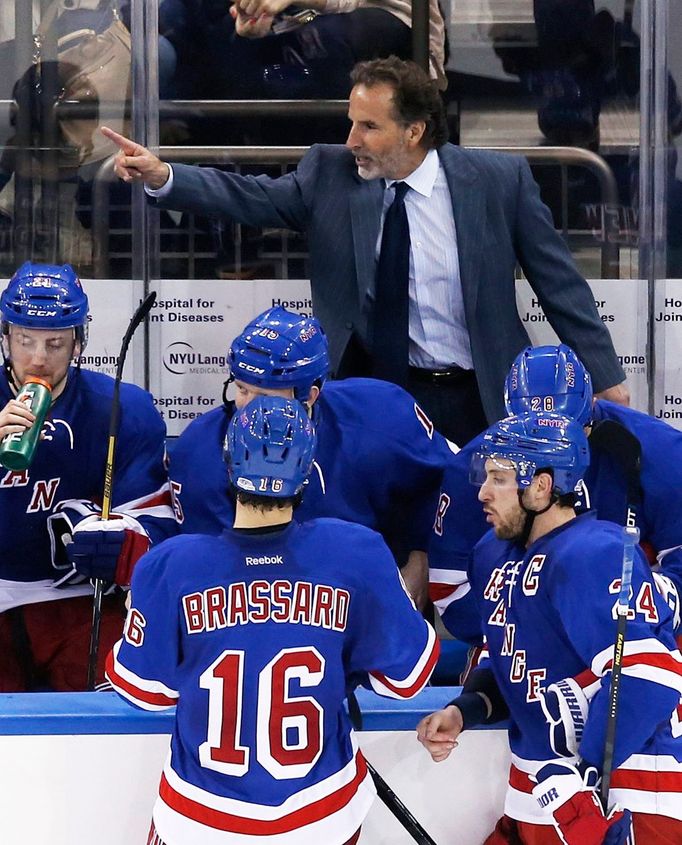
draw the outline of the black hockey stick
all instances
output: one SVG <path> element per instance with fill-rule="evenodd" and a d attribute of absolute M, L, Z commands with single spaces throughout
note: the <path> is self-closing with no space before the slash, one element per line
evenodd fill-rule
<path fill-rule="evenodd" d="M 631 432 L 615 421 L 605 420 L 595 425 L 589 438 L 590 447 L 609 454 L 617 462 L 624 474 L 626 482 L 627 502 L 624 530 L 624 543 L 620 590 L 617 605 L 617 627 L 610 685 L 604 756 L 600 793 L 604 810 L 608 812 L 608 801 L 613 761 L 622 668 L 634 556 L 634 548 L 639 539 L 639 531 L 636 524 L 636 509 L 641 499 L 640 473 L 641 465 L 641 445 L 639 439 Z"/>
<path fill-rule="evenodd" d="M 120 415 L 120 387 L 125 360 L 130 342 L 135 331 L 148 314 L 156 299 L 156 292 L 151 292 L 138 307 L 133 316 L 123 337 L 117 363 L 111 410 L 103 491 L 101 518 L 103 521 L 109 518 L 111 507 L 115 451 Z M 87 679 L 87 690 L 94 690 L 97 659 L 99 647 L 104 580 L 94 579 L 93 609 Z"/>
<path fill-rule="evenodd" d="M 374 781 L 379 798 L 415 841 L 421 845 L 436 845 L 435 841 L 428 833 L 372 765 L 365 759 L 366 765 Z"/>
<path fill-rule="evenodd" d="M 436 845 L 435 841 L 428 833 L 368 760 L 364 758 L 368 771 L 372 777 L 379 797 L 388 809 L 410 835 L 418 845 Z M 349 716 L 356 731 L 362 729 L 362 715 L 355 694 L 351 692 L 347 695 Z"/>

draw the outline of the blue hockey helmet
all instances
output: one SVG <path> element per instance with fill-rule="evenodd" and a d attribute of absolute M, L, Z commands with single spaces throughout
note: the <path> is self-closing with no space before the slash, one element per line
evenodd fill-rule
<path fill-rule="evenodd" d="M 75 328 L 75 338 L 80 342 L 81 353 L 87 343 L 88 315 L 88 300 L 78 276 L 70 265 L 53 265 L 25 262 L 15 273 L 0 297 L 0 311 L 3 333 L 7 335 L 9 323 L 27 328 L 45 330 Z"/>
<path fill-rule="evenodd" d="M 224 445 L 224 458 L 227 464 L 230 481 L 238 490 L 259 495 L 283 498 L 295 496 L 302 488 L 312 468 L 316 439 L 314 427 L 303 406 L 298 401 L 276 396 L 259 396 L 233 416 L 228 427 Z"/>
<path fill-rule="evenodd" d="M 528 347 L 517 356 L 507 376 L 505 384 L 505 403 L 508 414 L 519 414 L 536 411 L 546 411 L 565 415 L 576 420 L 582 425 L 587 425 L 591 422 L 593 393 L 590 375 L 574 351 L 567 344 Z"/>
<path fill-rule="evenodd" d="M 568 417 L 548 412 L 532 412 L 515 416 L 511 416 L 492 425 L 484 434 L 479 448 L 471 459 L 470 481 L 479 487 L 485 480 L 485 465 L 487 460 L 506 459 L 513 463 L 519 488 L 528 487 L 539 469 L 551 468 L 553 472 L 553 492 L 560 495 L 579 491 L 581 481 L 589 465 L 589 449 L 586 435 L 580 423 Z"/>
<path fill-rule="evenodd" d="M 328 342 L 319 322 L 315 317 L 305 317 L 280 307 L 274 307 L 255 317 L 233 341 L 227 355 L 231 378 L 266 389 L 293 388 L 294 396 L 303 403 L 308 399 L 311 387 L 316 383 L 321 387 L 329 372 Z"/>

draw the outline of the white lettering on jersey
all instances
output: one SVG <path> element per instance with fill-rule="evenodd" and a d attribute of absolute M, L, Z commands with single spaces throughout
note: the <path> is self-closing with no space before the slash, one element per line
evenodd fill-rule
<path fill-rule="evenodd" d="M 514 650 L 515 632 L 516 625 L 514 623 L 510 623 L 505 626 L 504 641 L 501 650 L 501 656 L 511 656 Z"/>
<path fill-rule="evenodd" d="M 184 521 L 184 514 L 180 499 L 180 495 L 182 488 L 182 484 L 172 480 L 171 479 L 170 484 L 171 502 L 176 521 L 181 525 Z"/>
<path fill-rule="evenodd" d="M 526 650 L 516 650 L 513 655 L 510 669 L 509 678 L 512 683 L 518 683 L 522 682 L 525 676 L 526 668 Z"/>
<path fill-rule="evenodd" d="M 488 619 L 488 623 L 493 626 L 503 627 L 506 622 L 506 609 L 504 601 L 501 599 Z"/>
<path fill-rule="evenodd" d="M 40 480 L 35 483 L 32 496 L 31 501 L 26 511 L 28 513 L 34 513 L 41 510 L 46 511 L 51 510 L 54 504 L 56 494 L 61 478 L 53 478 L 48 481 Z"/>
<path fill-rule="evenodd" d="M 527 676 L 528 690 L 527 688 L 526 702 L 531 703 L 540 700 L 540 696 L 544 690 L 542 683 L 546 678 L 546 669 L 534 669 L 528 670 Z"/>
<path fill-rule="evenodd" d="M 546 555 L 534 555 L 530 560 L 524 574 L 522 582 L 523 591 L 524 595 L 531 596 L 537 593 L 539 586 L 539 574 L 545 561 Z"/>
<path fill-rule="evenodd" d="M 500 601 L 501 595 L 501 591 L 505 584 L 505 570 L 507 565 L 512 562 L 506 562 L 503 567 L 496 567 L 492 572 L 483 594 L 485 599 L 496 603 Z"/>
<path fill-rule="evenodd" d="M 351 595 L 344 589 L 302 581 L 292 583 L 285 580 L 273 581 L 258 580 L 250 583 L 234 582 L 226 587 L 221 585 L 183 596 L 182 601 L 187 633 L 192 634 L 222 629 L 250 623 L 261 623 L 269 620 L 320 627 L 328 630 L 341 631 L 346 629 Z"/>
<path fill-rule="evenodd" d="M 28 485 L 29 481 L 29 475 L 28 470 L 15 471 L 9 470 L 0 481 L 0 488 L 19 487 Z"/>
<path fill-rule="evenodd" d="M 145 635 L 144 630 L 147 623 L 145 617 L 136 608 L 131 608 L 126 621 L 124 632 L 124 638 L 130 645 L 137 648 L 143 645 Z"/>
<path fill-rule="evenodd" d="M 61 419 L 55 419 L 51 420 L 46 420 L 43 428 L 44 436 L 44 440 L 49 441 L 54 440 L 53 435 L 57 430 L 57 425 L 62 425 L 66 430 L 68 435 L 70 448 L 72 452 L 74 448 L 74 436 L 73 431 L 69 423 Z"/>
<path fill-rule="evenodd" d="M 443 525 L 444 517 L 451 503 L 451 499 L 449 495 L 445 493 L 441 493 L 438 505 L 433 529 L 436 535 L 441 536 L 443 535 Z"/>

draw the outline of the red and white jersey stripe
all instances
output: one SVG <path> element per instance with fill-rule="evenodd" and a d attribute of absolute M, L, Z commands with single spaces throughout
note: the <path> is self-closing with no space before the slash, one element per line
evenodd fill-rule
<path fill-rule="evenodd" d="M 431 625 L 426 625 L 427 639 L 425 648 L 410 674 L 405 679 L 394 679 L 378 672 L 369 672 L 369 679 L 373 690 L 382 696 L 399 699 L 409 699 L 418 694 L 424 687 L 429 679 L 440 654 L 440 643 Z"/>
<path fill-rule="evenodd" d="M 167 481 L 154 492 L 116 506 L 116 512 L 127 514 L 137 519 L 145 516 L 158 518 L 176 520 L 172 505 L 170 485 Z"/>
<path fill-rule="evenodd" d="M 466 570 L 429 569 L 429 596 L 441 616 L 453 602 L 463 599 L 471 590 Z"/>
<path fill-rule="evenodd" d="M 360 826 L 370 808 L 376 793 L 373 781 L 354 737 L 350 735 L 354 753 L 352 758 L 340 771 L 292 795 L 279 806 L 254 803 L 216 795 L 180 778 L 172 768 L 172 759 L 168 760 L 163 772 L 157 801 L 153 813 L 154 823 L 160 837 L 168 845 L 250 845 L 267 837 L 268 845 L 316 845 L 346 842 Z"/>
<path fill-rule="evenodd" d="M 660 815 L 682 820 L 682 763 L 669 754 L 633 754 L 617 769 L 612 772 L 610 798 L 612 803 L 617 803 L 633 812 Z M 516 820 L 537 824 L 551 824 L 551 820 L 539 806 L 532 794 L 535 783 L 534 776 L 540 768 L 549 761 L 524 760 L 517 755 L 512 754 L 509 782 L 505 803 L 505 813 Z"/>
<path fill-rule="evenodd" d="M 682 694 L 682 656 L 678 649 L 671 650 L 665 644 L 654 638 L 626 640 L 625 644 L 622 670 L 624 674 L 672 688 Z M 609 645 L 595 656 L 590 667 L 595 676 L 602 676 L 611 669 L 613 657 L 613 646 Z"/>
<path fill-rule="evenodd" d="M 142 678 L 121 664 L 118 659 L 118 654 L 121 647 L 122 641 L 118 641 L 108 656 L 106 662 L 105 675 L 117 692 L 133 704 L 146 710 L 155 711 L 163 710 L 173 706 L 177 703 L 179 693 L 169 688 L 160 682 Z"/>

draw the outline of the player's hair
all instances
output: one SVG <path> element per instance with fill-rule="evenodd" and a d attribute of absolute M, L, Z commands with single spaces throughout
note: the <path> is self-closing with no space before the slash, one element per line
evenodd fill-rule
<path fill-rule="evenodd" d="M 264 496 L 246 492 L 233 485 L 231 486 L 236 498 L 241 504 L 249 506 L 261 512 L 266 513 L 276 510 L 291 507 L 295 510 L 301 503 L 303 496 L 301 490 L 293 496 L 281 498 L 270 496 Z"/>
<path fill-rule="evenodd" d="M 579 499 L 578 493 L 571 491 L 564 493 L 554 493 L 554 503 L 561 508 L 565 508 L 574 509 Z M 554 470 L 550 467 L 541 467 L 534 472 L 536 476 L 541 473 L 548 473 L 554 480 Z"/>
<path fill-rule="evenodd" d="M 449 134 L 444 105 L 436 84 L 420 66 L 413 62 L 399 59 L 395 56 L 357 63 L 350 74 L 353 85 L 362 84 L 369 88 L 381 84 L 389 85 L 394 91 L 393 101 L 396 120 L 406 125 L 418 121 L 424 121 L 426 126 L 421 144 L 427 149 L 437 149 L 447 142 Z"/>

